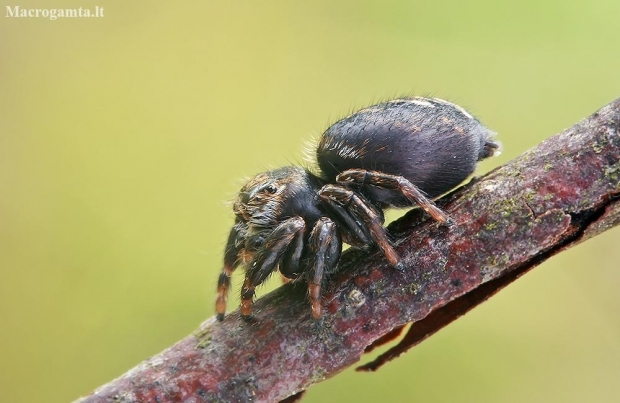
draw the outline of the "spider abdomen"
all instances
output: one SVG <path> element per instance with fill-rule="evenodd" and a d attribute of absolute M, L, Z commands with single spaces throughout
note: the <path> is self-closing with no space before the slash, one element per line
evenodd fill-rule
<path fill-rule="evenodd" d="M 439 99 L 418 97 L 409 99 L 399 99 L 372 106 L 361 110 L 333 124 L 322 136 L 317 149 L 317 162 L 327 182 L 334 182 L 338 174 L 349 169 L 361 169 L 404 177 L 432 199 L 454 188 L 474 171 L 477 161 L 491 155 L 498 146 L 492 139 L 493 133 L 487 129 L 476 119 L 459 106 Z M 372 203 L 380 205 L 407 206 L 412 203 L 397 192 L 366 185 L 361 191 Z"/>

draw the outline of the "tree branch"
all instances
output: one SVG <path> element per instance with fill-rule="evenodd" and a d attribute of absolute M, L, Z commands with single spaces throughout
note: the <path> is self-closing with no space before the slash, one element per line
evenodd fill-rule
<path fill-rule="evenodd" d="M 338 273 L 331 277 L 324 289 L 324 317 L 320 323 L 312 320 L 303 285 L 286 284 L 256 302 L 254 322 L 250 323 L 241 319 L 237 310 L 220 323 L 212 318 L 203 323 L 198 331 L 79 401 L 83 403 L 106 402 L 248 402 L 278 402 L 334 375 L 357 362 L 365 351 L 398 335 L 405 324 L 414 323 L 400 343 L 374 361 L 357 369 L 374 370 L 448 324 L 554 254 L 596 235 L 620 223 L 620 98 L 580 123 L 549 139 L 507 164 L 449 194 L 438 202 L 457 223 L 452 226 L 440 225 L 416 209 L 391 225 L 389 230 L 408 270 L 403 273 L 393 270 L 379 253 L 350 250 L 343 254 Z"/>

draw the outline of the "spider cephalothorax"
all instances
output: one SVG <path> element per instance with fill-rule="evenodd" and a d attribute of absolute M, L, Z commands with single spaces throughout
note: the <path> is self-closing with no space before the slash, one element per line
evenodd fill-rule
<path fill-rule="evenodd" d="M 419 206 L 441 223 L 449 221 L 449 217 L 433 203 L 432 199 L 452 189 L 473 172 L 478 161 L 496 153 L 500 146 L 492 138 L 493 134 L 461 107 L 440 99 L 416 97 L 390 101 L 363 109 L 333 124 L 321 137 L 317 149 L 318 175 L 298 166 L 289 166 L 258 174 L 242 188 L 234 203 L 236 221 L 230 233 L 224 254 L 224 267 L 219 277 L 216 310 L 220 321 L 224 316 L 231 274 L 238 265 L 245 266 L 246 273 L 241 295 L 241 313 L 245 318 L 251 315 L 255 287 L 262 283 L 276 270 L 289 279 L 307 281 L 313 316 L 318 319 L 321 315 L 320 293 L 324 276 L 334 270 L 339 260 L 343 241 L 353 246 L 374 245 L 380 248 L 390 264 L 398 269 L 402 268 L 400 258 L 391 244 L 383 225 L 383 208 Z"/>

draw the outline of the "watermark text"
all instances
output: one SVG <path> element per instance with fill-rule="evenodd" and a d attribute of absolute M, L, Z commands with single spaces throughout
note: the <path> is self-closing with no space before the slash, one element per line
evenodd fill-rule
<path fill-rule="evenodd" d="M 80 8 L 23 8 L 19 6 L 6 6 L 6 18 L 43 18 L 51 20 L 56 20 L 59 18 L 104 18 L 104 7 L 96 6 L 92 9 L 79 7 Z"/>

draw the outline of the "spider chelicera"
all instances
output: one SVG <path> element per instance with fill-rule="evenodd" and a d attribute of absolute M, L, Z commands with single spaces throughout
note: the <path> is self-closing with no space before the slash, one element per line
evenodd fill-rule
<path fill-rule="evenodd" d="M 496 154 L 500 145 L 491 138 L 495 135 L 461 107 L 437 98 L 412 97 L 393 100 L 365 108 L 335 123 L 321 136 L 316 152 L 319 174 L 298 166 L 289 166 L 258 174 L 240 190 L 233 207 L 236 218 L 225 248 L 223 269 L 219 277 L 216 310 L 218 319 L 223 321 L 232 272 L 239 266 L 244 266 L 246 271 L 241 293 L 241 315 L 246 318 L 251 315 L 255 288 L 266 280 L 276 269 L 285 277 L 292 280 L 302 279 L 307 282 L 313 318 L 321 318 L 321 288 L 325 275 L 333 272 L 339 260 L 343 242 L 355 247 L 377 245 L 393 268 L 402 269 L 403 265 L 384 228 L 383 208 L 418 206 L 442 224 L 451 221 L 448 216 L 430 200 L 455 187 L 473 172 L 478 161 Z"/>

